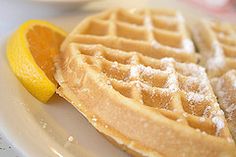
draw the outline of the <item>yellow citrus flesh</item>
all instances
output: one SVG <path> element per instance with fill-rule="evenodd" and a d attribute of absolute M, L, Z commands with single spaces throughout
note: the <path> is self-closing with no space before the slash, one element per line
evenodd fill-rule
<path fill-rule="evenodd" d="M 11 68 L 14 73 L 29 92 L 39 100 L 43 102 L 47 102 L 52 95 L 54 94 L 57 87 L 57 84 L 53 76 L 55 68 L 54 69 L 53 58 L 60 52 L 60 46 L 66 35 L 64 31 L 49 23 L 44 21 L 36 20 L 30 20 L 21 25 L 17 31 L 12 35 L 7 44 L 7 57 Z"/>

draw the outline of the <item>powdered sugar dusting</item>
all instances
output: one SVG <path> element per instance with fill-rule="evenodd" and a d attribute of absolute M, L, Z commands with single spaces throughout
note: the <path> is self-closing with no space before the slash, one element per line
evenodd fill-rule
<path fill-rule="evenodd" d="M 135 65 L 131 66 L 130 71 L 130 78 L 137 78 L 141 75 L 143 74 L 149 76 L 151 76 L 163 73 L 164 72 L 159 71 L 161 70 L 150 68 L 152 67 L 148 66 L 147 67 L 140 64 L 139 65 Z"/>
<path fill-rule="evenodd" d="M 114 61 L 111 66 L 113 68 L 117 68 L 118 66 L 118 62 Z"/>
<path fill-rule="evenodd" d="M 187 92 L 186 94 L 188 102 L 196 104 L 194 103 L 197 103 L 201 102 L 205 99 L 205 95 L 198 93 L 191 92 Z"/>
<path fill-rule="evenodd" d="M 163 58 L 160 60 L 164 63 L 170 63 L 170 64 L 174 62 L 175 60 L 172 58 Z"/>
<path fill-rule="evenodd" d="M 220 117 L 218 116 L 216 116 L 212 118 L 212 122 L 215 124 L 216 128 L 216 135 L 219 135 L 222 128 L 223 129 L 225 125 L 224 123 L 224 120 Z"/>
<path fill-rule="evenodd" d="M 152 20 L 151 22 L 151 17 L 147 15 L 146 15 L 144 19 L 144 23 L 145 27 L 149 30 L 147 31 L 152 31 L 153 29 Z"/>
<path fill-rule="evenodd" d="M 189 39 L 185 37 L 182 41 L 182 46 L 185 51 L 186 49 L 186 52 L 190 53 L 194 52 L 194 47 L 193 42 Z M 177 12 L 176 15 L 177 21 L 182 25 L 184 25 L 185 21 L 185 20 L 181 13 L 179 12 Z"/>
<path fill-rule="evenodd" d="M 198 104 L 205 101 L 212 102 L 216 101 L 215 100 L 215 98 L 211 91 L 210 84 L 210 83 L 205 72 L 205 69 L 199 66 L 192 64 L 188 64 L 178 63 L 177 66 L 181 74 L 185 77 L 181 76 L 182 83 L 181 81 L 181 89 L 185 92 L 187 101 L 192 105 Z"/>
<path fill-rule="evenodd" d="M 199 102 L 208 101 L 213 101 L 212 98 L 211 89 L 209 88 L 210 84 L 205 72 L 205 69 L 199 66 L 193 64 L 175 63 L 178 72 L 188 77 L 184 77 L 186 82 L 182 82 L 181 90 L 185 92 L 187 100 L 192 104 L 201 103 Z M 174 62 L 174 60 L 170 58 L 165 58 L 160 60 L 167 65 L 166 69 L 169 73 L 168 81 L 167 82 L 167 86 L 169 85 L 171 90 L 175 91 L 178 90 L 178 76 L 175 71 Z M 197 87 L 194 91 L 190 90 L 193 87 Z"/>
<path fill-rule="evenodd" d="M 207 106 L 204 111 L 203 116 L 206 117 L 211 118 L 211 120 L 215 126 L 216 128 L 216 134 L 218 137 L 221 131 L 224 127 L 225 126 L 224 119 L 224 113 L 220 108 L 218 103 L 216 102 L 212 104 L 210 105 L 212 106 Z"/>
<path fill-rule="evenodd" d="M 147 75 L 149 76 L 154 74 L 159 73 L 159 71 L 155 69 L 153 69 L 150 67 L 149 66 L 147 67 L 142 66 L 143 68 L 143 72 Z M 158 72 L 157 73 L 157 71 L 158 71 Z"/>
<path fill-rule="evenodd" d="M 144 76 L 152 77 L 156 75 L 161 75 L 165 74 L 165 72 L 158 69 L 154 69 L 149 66 L 145 66 L 141 64 L 137 64 L 139 65 L 131 65 L 130 70 L 129 76 L 130 82 L 129 80 L 130 85 L 135 85 L 137 88 L 150 89 L 152 88 L 152 84 L 151 86 L 150 84 L 145 82 L 145 81 L 143 82 L 140 80 L 144 74 Z"/>
<path fill-rule="evenodd" d="M 204 79 L 206 77 L 205 68 L 202 67 L 192 63 L 186 64 L 182 63 L 178 63 L 180 64 L 177 64 L 179 69 L 181 69 L 181 73 L 184 75 L 189 76 L 189 75 L 197 77 L 203 76 Z M 192 70 L 189 70 L 190 69 Z"/>
<path fill-rule="evenodd" d="M 178 89 L 178 81 L 177 76 L 175 72 L 175 69 L 173 63 L 174 63 L 174 59 L 172 58 L 164 58 L 160 60 L 162 61 L 160 62 L 164 63 L 165 67 L 166 65 L 166 70 L 169 75 L 168 74 L 168 78 L 165 86 L 169 89 L 170 92 L 176 92 Z"/>
<path fill-rule="evenodd" d="M 221 106 L 224 110 L 227 116 L 227 120 L 233 120 L 233 117 L 232 117 L 235 112 L 236 108 L 236 105 L 234 101 L 236 97 L 235 98 L 234 92 L 236 91 L 235 84 L 236 74 L 234 70 L 232 70 L 228 72 L 220 78 L 217 78 L 213 79 L 214 84 L 214 88 L 219 99 Z"/>
<path fill-rule="evenodd" d="M 138 78 L 139 76 L 140 70 L 138 66 L 131 66 L 130 71 L 130 78 Z"/>
<path fill-rule="evenodd" d="M 207 106 L 204 111 L 203 114 L 203 116 L 207 117 L 207 116 L 212 108 L 211 106 Z"/>
<path fill-rule="evenodd" d="M 212 49 L 214 52 L 214 56 L 207 61 L 207 65 L 208 69 L 213 70 L 217 70 L 223 67 L 224 67 L 225 63 L 224 57 L 223 50 L 220 45 L 216 40 L 215 43 L 214 41 L 212 45 Z"/>
<path fill-rule="evenodd" d="M 189 39 L 186 38 L 182 40 L 182 44 L 183 48 L 187 51 L 186 52 L 192 53 L 194 51 L 194 47 L 193 42 Z"/>
<path fill-rule="evenodd" d="M 191 103 L 199 103 L 204 101 L 213 102 L 214 102 L 215 97 L 212 95 L 211 90 L 209 87 L 210 86 L 208 80 L 205 78 L 201 78 L 203 80 L 199 81 L 200 78 L 198 78 L 191 77 L 185 81 L 185 83 L 184 87 L 186 92 L 187 90 L 186 97 L 187 95 L 187 100 Z M 196 91 L 187 91 L 192 87 L 196 85 L 194 84 L 198 84 Z"/>
<path fill-rule="evenodd" d="M 176 76 L 174 74 L 170 74 L 166 83 L 166 87 L 171 91 L 169 92 L 176 92 L 178 89 L 178 84 Z"/>

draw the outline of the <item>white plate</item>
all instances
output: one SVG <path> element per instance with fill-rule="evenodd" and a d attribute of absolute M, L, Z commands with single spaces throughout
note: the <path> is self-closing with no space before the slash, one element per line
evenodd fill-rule
<path fill-rule="evenodd" d="M 43 104 L 30 95 L 15 77 L 12 72 L 11 72 L 7 63 L 5 53 L 1 53 L 0 60 L 1 73 L 0 84 L 1 91 L 0 92 L 1 101 L 0 108 L 0 127 L 4 133 L 25 156 L 32 156 L 36 157 L 49 156 L 69 157 L 76 156 L 90 157 L 95 156 L 107 157 L 113 154 L 114 156 L 127 156 L 125 154 L 111 145 L 99 134 L 96 131 L 82 116 L 79 112 L 63 99 L 56 95 L 51 99 L 47 105 Z M 5 47 L 2 46 L 1 52 L 5 52 Z M 5 45 L 5 41 L 0 43 Z M 107 151 L 103 151 L 105 147 Z"/>
<path fill-rule="evenodd" d="M 73 157 L 77 156 L 86 157 L 128 157 L 128 155 L 112 145 L 90 125 L 82 115 L 68 103 L 61 98 L 55 95 L 50 101 L 48 105 L 43 104 L 38 101 L 32 96 L 28 92 L 20 83 L 13 74 L 9 68 L 5 54 L 5 50 L 6 40 L 10 32 L 17 28 L 19 24 L 30 18 L 39 19 L 45 19 L 54 23 L 69 31 L 85 16 L 94 12 L 88 8 L 93 8 L 93 10 L 110 6 L 139 7 L 151 6 L 173 6 L 180 9 L 192 12 L 191 8 L 186 7 L 175 1 L 171 1 L 171 5 L 166 1 L 151 1 L 133 2 L 132 4 L 124 2 L 116 2 L 112 3 L 108 1 L 104 2 L 99 1 L 88 6 L 86 10 L 81 9 L 77 9 L 73 11 L 62 11 L 57 8 L 50 6 L 39 6 L 32 3 L 28 4 L 18 1 L 14 3 L 4 0 L 0 4 L 0 49 L 0 72 L 0 129 L 9 140 L 22 152 L 23 156 L 36 157 Z M 73 137 L 73 142 L 70 141 L 71 137 Z M 6 18 L 7 13 L 10 16 Z"/>

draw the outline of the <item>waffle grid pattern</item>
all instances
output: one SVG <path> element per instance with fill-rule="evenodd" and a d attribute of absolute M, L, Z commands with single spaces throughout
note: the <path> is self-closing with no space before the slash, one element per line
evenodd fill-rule
<path fill-rule="evenodd" d="M 182 62 L 197 62 L 197 54 L 194 53 L 195 51 L 193 43 L 189 36 L 183 16 L 179 12 L 171 10 L 148 10 L 150 9 L 142 10 L 136 10 L 130 11 L 122 9 L 115 10 L 109 11 L 103 13 L 96 16 L 91 17 L 81 23 L 69 36 L 66 43 L 75 41 L 76 42 L 92 44 L 101 44 L 109 47 L 126 51 L 135 51 L 143 53 L 145 55 L 156 58 L 171 57 L 175 58 Z"/>
<path fill-rule="evenodd" d="M 77 51 L 82 59 L 99 73 L 103 73 L 107 78 L 105 83 L 112 86 L 114 90 L 118 91 L 119 93 L 128 98 L 132 99 L 138 103 L 151 107 L 153 109 L 157 109 L 158 112 L 170 119 L 175 120 L 180 123 L 191 127 L 208 134 L 216 136 L 220 136 L 229 139 L 231 139 L 228 129 L 224 125 L 224 117 L 223 112 L 220 108 L 211 89 L 209 82 L 205 73 L 204 69 L 199 66 L 193 64 L 179 63 L 170 58 L 165 58 L 160 60 L 149 58 L 133 52 L 127 53 L 122 51 L 109 49 L 102 46 L 80 45 L 72 44 L 73 49 Z M 187 71 L 187 69 L 192 69 L 192 71 Z"/>
<path fill-rule="evenodd" d="M 212 82 L 213 88 L 218 98 L 219 103 L 221 104 L 221 108 L 224 110 L 227 121 L 229 125 L 230 130 L 234 138 L 235 141 L 236 139 L 236 116 L 236 94 L 235 96 L 236 88 L 236 70 L 231 70 L 229 71 L 220 77 L 212 79 Z"/>
<path fill-rule="evenodd" d="M 236 26 L 233 25 L 228 23 L 218 22 L 203 20 L 201 26 L 202 24 L 202 29 L 198 30 L 203 33 L 200 33 L 200 38 L 203 38 L 202 42 L 202 46 L 199 46 L 201 51 L 206 58 L 207 58 L 206 63 L 206 67 L 208 71 L 209 76 L 212 77 L 217 77 L 222 75 L 226 72 L 231 69 L 235 69 L 236 67 Z"/>
<path fill-rule="evenodd" d="M 136 152 L 153 153 L 151 148 L 156 152 L 169 156 L 189 156 L 220 156 L 222 151 L 231 156 L 235 156 L 235 143 L 232 138 L 232 129 L 233 123 L 227 123 L 228 114 L 223 112 L 220 108 L 210 82 L 215 90 L 219 87 L 214 86 L 214 79 L 221 83 L 222 89 L 217 91 L 222 92 L 226 82 L 214 76 L 220 76 L 230 69 L 236 68 L 236 53 L 235 27 L 229 24 L 203 20 L 193 33 L 198 47 L 203 56 L 202 60 L 207 70 L 197 64 L 199 55 L 195 53 L 194 46 L 188 32 L 184 18 L 178 11 L 162 9 L 146 9 L 138 10 L 114 9 L 86 18 L 68 36 L 61 47 L 62 53 L 57 62 L 57 68 L 56 75 L 61 86 L 58 93 L 74 105 L 99 131 L 112 138 L 123 148 Z M 215 92 L 219 99 L 222 93 Z M 153 136 L 159 139 L 153 141 Z"/>

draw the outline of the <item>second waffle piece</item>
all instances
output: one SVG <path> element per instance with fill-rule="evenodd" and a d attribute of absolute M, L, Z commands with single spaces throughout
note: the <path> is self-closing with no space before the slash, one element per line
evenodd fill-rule
<path fill-rule="evenodd" d="M 206 68 L 208 73 L 209 77 L 218 77 L 222 75 L 228 71 L 232 69 L 236 69 L 236 26 L 232 24 L 217 21 L 209 20 L 202 20 L 198 25 L 197 30 L 195 27 L 193 31 L 195 35 L 194 36 L 196 40 L 196 44 L 198 47 L 203 57 L 202 58 L 202 62 Z"/>
<path fill-rule="evenodd" d="M 222 109 L 226 112 L 225 113 L 229 126 L 231 132 L 233 136 L 235 141 L 236 141 L 236 97 L 235 92 L 236 94 L 236 70 L 230 70 L 232 71 L 228 71 L 227 73 L 220 77 L 212 79 L 212 84 L 214 88 L 214 90 L 217 96 Z"/>

